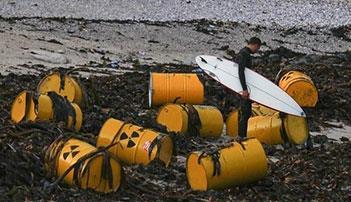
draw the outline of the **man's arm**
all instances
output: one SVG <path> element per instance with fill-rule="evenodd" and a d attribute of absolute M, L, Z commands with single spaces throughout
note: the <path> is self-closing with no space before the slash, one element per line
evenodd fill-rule
<path fill-rule="evenodd" d="M 239 68 L 238 69 L 239 79 L 243 89 L 243 91 L 246 91 L 247 89 L 246 81 L 244 72 L 245 68 L 246 67 L 248 62 L 248 58 L 245 54 L 241 54 L 238 59 L 238 64 Z"/>

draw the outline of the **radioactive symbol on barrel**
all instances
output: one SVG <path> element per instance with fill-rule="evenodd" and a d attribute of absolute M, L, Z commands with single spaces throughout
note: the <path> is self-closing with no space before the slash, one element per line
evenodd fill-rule
<path fill-rule="evenodd" d="M 139 138 L 139 134 L 137 132 L 133 131 L 133 133 L 129 136 L 124 132 L 122 133 L 120 137 L 120 141 L 127 140 L 128 140 L 127 147 L 128 148 L 134 147 L 137 144 L 132 140 L 135 138 Z"/>
<path fill-rule="evenodd" d="M 78 150 L 77 152 L 76 149 L 80 146 L 76 145 L 72 145 L 71 147 L 70 145 L 70 151 L 68 152 L 63 153 L 63 157 L 65 161 L 71 153 L 72 158 L 74 158 L 80 151 Z"/>

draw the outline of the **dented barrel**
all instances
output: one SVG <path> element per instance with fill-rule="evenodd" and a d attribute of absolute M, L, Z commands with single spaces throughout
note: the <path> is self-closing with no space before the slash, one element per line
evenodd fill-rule
<path fill-rule="evenodd" d="M 173 141 L 168 135 L 154 131 L 149 129 L 145 129 L 141 127 L 121 121 L 116 119 L 110 118 L 104 124 L 100 131 L 99 135 L 97 139 L 97 146 L 107 146 L 114 143 L 119 143 L 109 149 L 110 152 L 123 162 L 130 165 L 133 164 L 141 164 L 146 165 L 155 159 L 157 159 L 165 163 L 166 167 L 170 163 L 173 151 Z"/>
<path fill-rule="evenodd" d="M 149 90 L 149 106 L 157 106 L 169 103 L 177 103 L 198 104 L 202 104 L 204 100 L 204 89 L 203 85 L 199 79 L 196 74 L 186 73 L 150 73 Z"/>
<path fill-rule="evenodd" d="M 315 107 L 316 104 L 318 100 L 318 92 L 311 78 L 304 74 L 304 73 L 297 71 L 289 71 L 280 78 L 279 83 L 279 87 L 281 88 L 291 96 L 300 106 L 305 107 Z"/>
<path fill-rule="evenodd" d="M 260 180 L 266 176 L 268 167 L 265 152 L 260 142 L 256 139 L 249 139 L 240 143 L 234 142 L 229 146 L 220 150 L 210 153 L 194 152 L 189 155 L 186 162 L 186 172 L 189 185 L 193 190 L 204 191 L 211 189 L 221 189 L 253 182 Z"/>
<path fill-rule="evenodd" d="M 221 113 L 216 107 L 203 105 L 188 105 L 172 104 L 168 104 L 160 108 L 157 117 L 157 122 L 161 125 L 165 125 L 169 132 L 174 132 L 182 134 L 194 135 L 198 135 L 202 137 L 219 137 L 222 132 L 224 123 L 223 122 L 223 118 Z"/>

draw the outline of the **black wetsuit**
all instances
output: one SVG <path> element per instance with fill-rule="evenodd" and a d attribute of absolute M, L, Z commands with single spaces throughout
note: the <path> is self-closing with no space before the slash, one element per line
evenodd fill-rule
<path fill-rule="evenodd" d="M 248 120 L 251 116 L 252 111 L 251 106 L 252 102 L 249 99 L 241 98 L 240 103 L 239 125 L 239 136 L 243 138 L 247 136 L 247 132 Z M 247 90 L 247 88 L 245 76 L 244 72 L 245 68 L 251 68 L 252 64 L 251 57 L 252 51 L 247 47 L 242 48 L 239 53 L 237 59 L 236 63 L 237 62 L 239 66 L 239 77 L 241 85 L 242 85 L 243 91 Z"/>

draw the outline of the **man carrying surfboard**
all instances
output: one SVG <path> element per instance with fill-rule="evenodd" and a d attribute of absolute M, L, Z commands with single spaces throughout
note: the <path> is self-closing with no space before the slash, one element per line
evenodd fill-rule
<path fill-rule="evenodd" d="M 252 37 L 248 42 L 248 43 L 245 47 L 240 50 L 238 56 L 237 55 L 238 71 L 239 77 L 241 85 L 243 90 L 240 94 L 241 94 L 240 107 L 239 131 L 238 139 L 243 139 L 247 137 L 248 120 L 251 116 L 252 108 L 251 104 L 253 103 L 249 100 L 249 94 L 246 82 L 245 73 L 244 75 L 245 68 L 250 68 L 252 67 L 252 63 L 251 54 L 257 53 L 260 48 L 261 44 L 261 40 L 260 39 L 256 37 Z"/>

